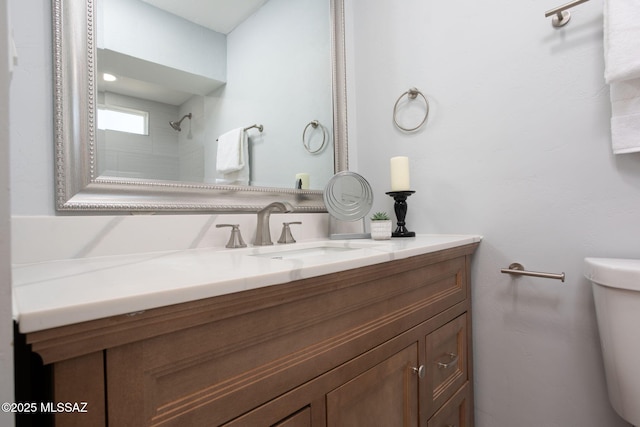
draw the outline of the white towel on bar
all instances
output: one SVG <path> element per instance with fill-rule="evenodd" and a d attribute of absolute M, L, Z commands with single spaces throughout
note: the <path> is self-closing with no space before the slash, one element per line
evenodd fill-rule
<path fill-rule="evenodd" d="M 640 0 L 605 0 L 604 7 L 604 29 L 605 79 L 610 85 L 610 97 L 612 105 L 611 133 L 614 154 L 620 154 L 640 151 Z"/>
<path fill-rule="evenodd" d="M 640 151 L 640 78 L 635 79 L 611 83 L 610 88 L 610 94 L 612 107 L 611 120 L 611 134 L 613 150 L 614 154 L 618 154 L 631 153 Z"/>
<path fill-rule="evenodd" d="M 249 164 L 248 145 L 243 128 L 237 128 L 225 133 L 218 138 L 218 144 L 216 162 L 216 170 L 222 176 L 216 179 L 216 183 L 231 185 L 248 185 L 249 181 Z"/>
<path fill-rule="evenodd" d="M 640 78 L 640 0 L 605 0 L 604 9 L 604 38 L 605 60 L 605 78 L 607 83 Z"/>
<path fill-rule="evenodd" d="M 216 163 L 216 168 L 219 173 L 223 174 L 240 170 L 245 166 L 244 151 L 244 133 L 243 128 L 237 128 L 225 133 L 218 138 L 218 145 Z"/>

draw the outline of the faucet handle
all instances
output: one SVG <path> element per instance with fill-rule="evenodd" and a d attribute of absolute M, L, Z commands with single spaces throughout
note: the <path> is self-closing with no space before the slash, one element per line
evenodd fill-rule
<path fill-rule="evenodd" d="M 230 238 L 227 244 L 226 243 L 226 248 L 243 248 L 247 246 L 243 240 L 239 228 L 239 224 L 217 224 L 215 228 L 228 227 L 232 227 Z"/>
<path fill-rule="evenodd" d="M 281 235 L 278 241 L 278 243 L 294 243 L 296 242 L 292 235 L 290 228 L 291 223 L 292 224 L 302 224 L 302 222 L 298 221 L 294 222 L 283 222 L 283 226 Z"/>

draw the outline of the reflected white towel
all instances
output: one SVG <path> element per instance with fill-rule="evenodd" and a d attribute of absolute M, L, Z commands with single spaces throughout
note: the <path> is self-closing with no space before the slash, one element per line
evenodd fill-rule
<path fill-rule="evenodd" d="M 245 166 L 244 137 L 244 133 L 243 128 L 236 128 L 222 135 L 218 139 L 218 144 L 216 162 L 216 169 L 219 173 L 224 174 L 241 170 Z"/>
<path fill-rule="evenodd" d="M 604 9 L 604 21 L 605 79 L 610 85 L 610 96 L 612 107 L 611 127 L 612 147 L 615 154 L 631 153 L 640 151 L 640 0 L 605 0 Z"/>
<path fill-rule="evenodd" d="M 250 175 L 250 167 L 248 147 L 248 142 L 243 128 L 238 128 L 221 135 L 218 139 L 218 146 L 216 160 L 216 169 L 219 175 L 215 180 L 216 184 L 233 185 L 249 185 Z"/>

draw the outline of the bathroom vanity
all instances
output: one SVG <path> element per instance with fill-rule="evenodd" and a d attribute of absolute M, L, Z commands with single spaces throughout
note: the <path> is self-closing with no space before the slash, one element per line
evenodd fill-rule
<path fill-rule="evenodd" d="M 216 252 L 205 256 L 234 264 L 246 278 L 236 280 L 227 273 L 208 286 L 183 283 L 171 305 L 149 296 L 147 287 L 103 297 L 104 306 L 85 289 L 66 310 L 29 308 L 28 293 L 17 292 L 16 306 L 23 309 L 25 338 L 46 365 L 52 365 L 53 402 L 87 402 L 86 413 L 56 412 L 55 426 L 345 426 L 368 425 L 393 426 L 473 426 L 473 412 L 470 259 L 480 240 L 479 236 L 420 236 L 410 239 L 395 239 L 385 244 L 336 242 L 283 251 L 281 247 Z M 200 263 L 183 268 L 173 261 L 185 255 L 176 253 L 161 257 L 166 269 L 157 271 L 158 284 L 181 274 L 191 278 L 195 267 L 207 269 L 213 278 L 224 263 Z M 83 272 L 73 277 L 79 280 L 112 281 L 122 266 L 91 271 L 83 262 Z M 35 271 L 19 273 L 17 289 L 27 290 L 27 276 L 35 281 Z M 92 319 L 82 317 L 91 311 L 114 314 Z M 138 303 L 140 310 L 117 313 L 119 304 L 126 310 Z M 212 293 L 208 297 L 194 298 L 195 289 Z M 58 292 L 74 292 L 72 283 Z M 230 251 L 234 261 L 224 260 Z"/>

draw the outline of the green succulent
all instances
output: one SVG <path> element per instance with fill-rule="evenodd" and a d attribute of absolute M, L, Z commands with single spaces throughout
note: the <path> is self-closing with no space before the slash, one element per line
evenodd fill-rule
<path fill-rule="evenodd" d="M 390 219 L 387 213 L 385 212 L 376 212 L 370 217 L 371 221 L 379 221 L 388 220 Z"/>

